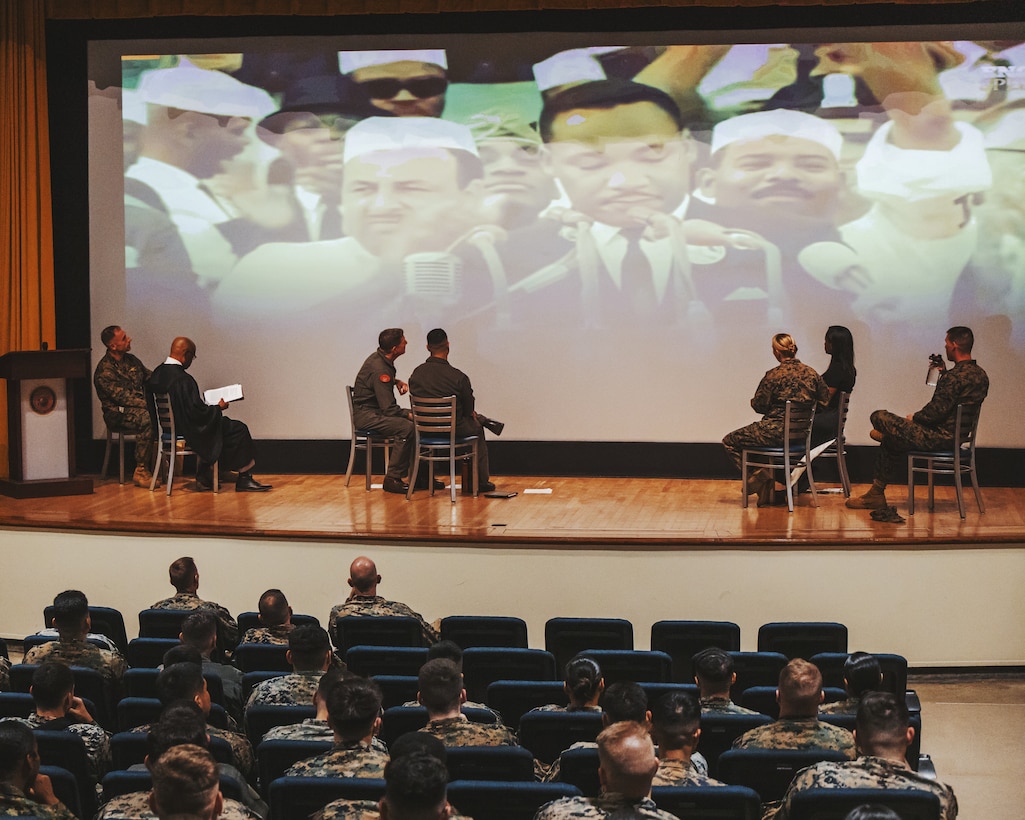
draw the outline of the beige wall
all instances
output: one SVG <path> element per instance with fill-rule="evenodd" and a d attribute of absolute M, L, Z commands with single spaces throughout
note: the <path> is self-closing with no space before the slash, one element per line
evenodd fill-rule
<path fill-rule="evenodd" d="M 636 648 L 647 649 L 650 623 L 662 619 L 734 620 L 741 625 L 743 650 L 754 650 L 758 625 L 772 620 L 838 620 L 849 626 L 851 649 L 902 653 L 912 665 L 1025 665 L 1025 544 L 986 549 L 847 550 L 727 549 L 686 550 L 543 548 L 498 549 L 452 544 L 411 545 L 119 535 L 98 533 L 0 529 L 0 636 L 18 639 L 40 628 L 43 608 L 63 588 L 82 588 L 93 604 L 118 607 L 125 614 L 129 638 L 138 630 L 135 612 L 172 593 L 166 574 L 169 563 L 179 555 L 192 555 L 200 566 L 200 596 L 222 603 L 234 613 L 255 609 L 260 592 L 269 587 L 282 587 L 296 612 L 307 612 L 325 620 L 331 606 L 345 598 L 348 562 L 366 552 L 377 560 L 384 595 L 408 603 L 430 620 L 450 614 L 518 615 L 527 621 L 531 646 L 544 647 L 544 621 L 554 616 L 602 616 L 627 618 L 634 624 Z"/>

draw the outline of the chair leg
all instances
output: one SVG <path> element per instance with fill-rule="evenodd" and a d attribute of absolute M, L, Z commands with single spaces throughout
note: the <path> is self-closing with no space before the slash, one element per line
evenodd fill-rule
<path fill-rule="evenodd" d="M 963 481 L 962 477 L 963 473 L 959 465 L 955 460 L 954 473 L 954 479 L 955 491 L 959 514 L 962 520 L 966 519 L 963 489 Z"/>
<path fill-rule="evenodd" d="M 177 441 L 172 441 L 169 448 L 168 455 L 167 482 L 166 495 L 171 497 L 174 474 L 175 463 L 177 458 Z"/>
<path fill-rule="evenodd" d="M 415 483 L 417 478 L 421 460 L 420 447 L 417 445 L 414 450 L 414 458 L 408 479 L 408 487 L 406 495 L 407 501 L 411 499 L 414 489 Z"/>
<path fill-rule="evenodd" d="M 366 445 L 365 452 L 366 456 L 365 469 L 365 490 L 369 492 L 371 490 L 372 478 L 372 467 L 374 440 L 370 435 L 366 440 Z"/>
<path fill-rule="evenodd" d="M 101 469 L 101 480 L 106 478 L 112 446 L 112 431 L 107 427 L 106 436 L 106 443 L 104 456 Z"/>
<path fill-rule="evenodd" d="M 914 505 L 915 501 L 914 494 L 914 456 L 908 456 L 907 468 L 908 470 L 908 509 L 909 515 L 914 515 Z"/>
<path fill-rule="evenodd" d="M 794 512 L 793 483 L 790 478 L 792 470 L 790 461 L 789 452 L 785 452 L 783 465 L 784 471 L 783 475 L 787 499 L 788 510 L 789 514 Z"/>
<path fill-rule="evenodd" d="M 150 492 L 154 491 L 156 486 L 163 457 L 162 441 L 157 441 L 156 446 L 156 456 L 151 479 Z"/>
<path fill-rule="evenodd" d="M 933 471 L 934 467 L 934 463 L 931 458 L 927 458 L 926 462 L 928 470 L 928 508 L 930 512 L 933 512 L 935 507 L 934 494 L 934 475 Z"/>
<path fill-rule="evenodd" d="M 742 458 L 741 469 L 742 473 L 741 480 L 742 508 L 748 508 L 748 495 L 747 491 L 748 475 L 747 451 L 742 451 Z"/>
<path fill-rule="evenodd" d="M 840 475 L 843 491 L 845 498 L 851 497 L 851 487 L 848 470 L 847 471 L 845 448 L 838 443 L 837 448 L 837 464 Z"/>
<path fill-rule="evenodd" d="M 985 506 L 982 498 L 977 476 L 977 472 L 973 463 L 969 469 L 969 473 L 980 514 L 985 514 Z"/>
<path fill-rule="evenodd" d="M 219 493 L 219 462 L 215 461 L 213 465 L 213 491 L 215 494 Z M 197 470 L 198 468 L 199 460 L 197 455 Z"/>
<path fill-rule="evenodd" d="M 124 468 L 124 450 L 125 436 L 123 432 L 119 431 L 117 432 L 119 448 L 119 484 L 122 485 L 125 483 Z"/>
<path fill-rule="evenodd" d="M 455 467 L 456 461 L 454 450 L 450 450 L 449 455 L 450 490 L 450 499 L 453 504 L 456 502 L 456 482 L 455 477 L 456 471 Z"/>
<path fill-rule="evenodd" d="M 354 433 L 350 443 L 350 450 L 345 477 L 345 486 L 348 487 L 350 482 L 353 469 L 354 461 L 356 450 L 356 437 Z"/>
<path fill-rule="evenodd" d="M 812 506 L 817 508 L 818 504 L 817 499 L 818 491 L 814 479 L 812 465 L 814 459 L 809 459 L 806 454 L 805 461 L 807 462 L 806 467 L 806 472 L 808 477 Z"/>
<path fill-rule="evenodd" d="M 473 441 L 471 469 L 471 479 L 473 486 L 473 497 L 478 497 L 480 484 L 478 470 L 478 462 L 477 458 L 479 442 L 478 440 Z"/>

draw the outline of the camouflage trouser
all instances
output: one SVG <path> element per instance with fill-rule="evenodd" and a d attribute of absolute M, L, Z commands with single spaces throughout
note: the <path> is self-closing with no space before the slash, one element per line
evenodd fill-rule
<path fill-rule="evenodd" d="M 783 423 L 778 420 L 772 419 L 759 421 L 733 431 L 725 436 L 722 441 L 729 457 L 739 470 L 741 462 L 741 451 L 747 447 L 781 446 L 783 437 Z"/>
<path fill-rule="evenodd" d="M 135 449 L 135 465 L 151 468 L 155 453 L 153 444 L 155 440 L 149 411 L 145 408 L 128 407 L 122 412 L 104 412 L 104 422 L 110 430 L 134 434 L 136 438 Z"/>
<path fill-rule="evenodd" d="M 949 449 L 953 447 L 953 441 L 949 436 L 925 427 L 885 410 L 877 410 L 872 413 L 870 418 L 873 428 L 884 435 L 877 456 L 873 479 L 885 487 L 896 469 L 905 465 L 906 452 L 913 450 L 928 450 Z"/>

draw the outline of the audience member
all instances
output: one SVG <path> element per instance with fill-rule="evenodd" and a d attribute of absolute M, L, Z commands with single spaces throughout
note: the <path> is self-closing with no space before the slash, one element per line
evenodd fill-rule
<path fill-rule="evenodd" d="M 389 754 L 373 746 L 372 742 L 379 730 L 382 711 L 382 694 L 376 683 L 366 679 L 353 677 L 338 682 L 327 692 L 328 722 L 333 732 L 334 748 L 329 752 L 295 763 L 286 772 L 286 776 L 382 778 Z"/>
<path fill-rule="evenodd" d="M 0 815 L 38 818 L 42 820 L 76 820 L 75 815 L 62 804 L 55 795 L 49 777 L 40 773 L 40 759 L 35 738 L 31 729 L 20 721 L 7 721 L 0 724 Z"/>
<path fill-rule="evenodd" d="M 214 612 L 218 621 L 218 647 L 223 651 L 231 651 L 238 642 L 238 626 L 227 609 L 216 603 L 198 597 L 199 577 L 198 569 L 193 558 L 187 556 L 176 559 L 169 567 L 170 582 L 177 592 L 174 596 L 156 602 L 149 608 L 156 609 L 185 610 L 207 609 Z"/>
<path fill-rule="evenodd" d="M 818 721 L 818 708 L 824 699 L 821 674 L 817 666 L 799 658 L 790 661 L 780 673 L 777 695 L 779 706 L 779 718 L 774 722 L 749 730 L 734 741 L 733 748 L 752 749 L 834 750 L 842 752 L 853 759 L 856 753 L 854 739 L 849 731 Z"/>
<path fill-rule="evenodd" d="M 866 692 L 879 690 L 882 680 L 882 674 L 879 662 L 873 655 L 863 652 L 856 652 L 849 655 L 844 665 L 844 685 L 847 697 L 842 700 L 822 704 L 819 709 L 820 714 L 847 714 L 856 715 L 861 698 Z"/>
<path fill-rule="evenodd" d="M 646 820 L 672 820 L 673 816 L 659 809 L 651 799 L 652 782 L 658 767 L 653 744 L 645 728 L 635 721 L 621 721 L 603 730 L 597 739 L 601 793 L 599 797 L 569 797 L 554 801 L 541 807 L 535 816 L 535 820 L 567 820 L 571 818 L 593 818 L 597 820 L 614 817 L 620 820 L 627 818 L 642 818 Z"/>
<path fill-rule="evenodd" d="M 757 714 L 757 712 L 734 704 L 730 697 L 731 686 L 736 682 L 733 659 L 726 651 L 716 647 L 710 647 L 693 655 L 694 679 L 699 688 L 700 696 L 699 702 L 703 713 Z"/>
<path fill-rule="evenodd" d="M 363 555 L 353 560 L 350 566 L 348 584 L 351 590 L 348 599 L 343 603 L 332 608 L 329 617 L 329 629 L 331 640 L 336 648 L 340 648 L 341 643 L 337 623 L 338 618 L 355 616 L 415 617 L 420 623 L 423 637 L 428 645 L 435 643 L 439 638 L 437 631 L 423 619 L 421 615 L 405 604 L 385 599 L 377 594 L 377 589 L 382 580 L 373 560 Z"/>
<path fill-rule="evenodd" d="M 32 648 L 25 654 L 24 664 L 40 664 L 48 660 L 58 661 L 69 666 L 83 666 L 98 671 L 117 692 L 126 667 L 125 659 L 115 650 L 103 649 L 89 643 L 86 638 L 91 626 L 87 597 L 83 592 L 76 590 L 67 590 L 54 597 L 54 625 L 58 632 L 58 639 Z"/>
<path fill-rule="evenodd" d="M 420 669 L 418 678 L 419 688 L 417 699 L 427 710 L 429 721 L 421 731 L 439 738 L 447 746 L 513 746 L 518 745 L 514 734 L 500 723 L 486 724 L 471 722 L 460 710 L 466 699 L 462 675 L 459 667 L 451 660 L 440 658 L 426 662 Z"/>
<path fill-rule="evenodd" d="M 172 748 L 159 758 L 151 767 L 153 786 L 149 801 L 151 808 L 160 820 L 181 820 L 186 817 L 192 820 L 213 820 L 221 815 L 225 803 L 220 790 L 219 773 L 216 763 L 210 752 L 200 747 L 186 744 Z"/>
<path fill-rule="evenodd" d="M 311 624 L 295 628 L 289 636 L 286 656 L 293 669 L 293 673 L 260 682 L 253 689 L 246 703 L 246 708 L 259 704 L 272 705 L 305 705 L 311 702 L 318 688 L 320 679 L 332 663 L 332 653 L 328 634 L 323 628 Z"/>
<path fill-rule="evenodd" d="M 941 820 L 955 820 L 958 810 L 956 798 L 950 787 L 911 770 L 906 758 L 906 752 L 914 736 L 914 728 L 910 726 L 909 715 L 902 698 L 886 692 L 869 692 L 863 697 L 858 710 L 854 736 L 861 756 L 854 761 L 817 763 L 799 772 L 790 785 L 779 808 L 765 815 L 766 820 L 787 820 L 794 794 L 813 788 L 844 789 L 860 788 L 883 789 L 906 789 L 927 791 L 937 795 L 941 808 Z"/>
<path fill-rule="evenodd" d="M 946 359 L 954 363 L 953 368 L 941 372 L 932 398 L 922 409 L 903 418 L 883 409 L 871 413 L 872 438 L 880 443 L 875 465 L 872 486 L 864 495 L 847 499 L 846 504 L 848 508 L 879 510 L 887 508 L 885 489 L 893 472 L 909 450 L 929 450 L 948 449 L 952 448 L 957 405 L 962 404 L 982 404 L 988 393 L 989 377 L 972 356 L 974 336 L 970 328 L 956 325 L 948 330 L 944 342 Z M 944 367 L 942 360 L 933 359 L 940 368 Z"/>
<path fill-rule="evenodd" d="M 583 711 L 602 712 L 599 702 L 605 690 L 604 678 L 598 663 L 590 658 L 579 655 L 569 661 L 565 668 L 564 688 L 569 702 L 567 706 L 550 704 L 536 708 L 530 711 L 557 711 L 578 712 Z"/>
<path fill-rule="evenodd" d="M 153 427 L 146 401 L 144 385 L 151 373 L 136 356 L 131 354 L 131 338 L 119 325 L 111 325 L 101 330 L 100 339 L 107 350 L 95 368 L 93 380 L 105 424 L 110 431 L 130 433 L 135 436 L 135 469 L 132 480 L 136 486 L 149 488 L 152 477 L 150 470 L 154 455 L 153 447 L 154 441 Z"/>
<path fill-rule="evenodd" d="M 451 807 L 447 799 L 448 770 L 445 764 L 433 756 L 422 754 L 412 754 L 390 761 L 385 770 L 386 789 L 385 794 L 379 804 L 380 817 L 384 820 L 425 820 L 430 817 L 436 820 L 445 820 L 451 816 Z"/>
<path fill-rule="evenodd" d="M 450 660 L 462 671 L 463 651 L 453 640 L 440 640 L 428 648 L 427 661 L 442 658 Z M 483 703 L 466 700 L 462 707 L 485 710 L 492 714 L 497 722 L 501 720 L 499 713 Z M 418 700 L 413 700 L 401 704 L 405 706 L 419 706 Z"/>
<path fill-rule="evenodd" d="M 242 718 L 242 673 L 235 667 L 212 660 L 212 656 L 216 648 L 218 629 L 218 620 L 214 613 L 206 609 L 200 609 L 187 616 L 182 623 L 180 638 L 182 644 L 195 649 L 201 654 L 203 672 L 215 674 L 221 679 L 223 690 L 223 704 L 227 712 L 237 721 Z"/>
<path fill-rule="evenodd" d="M 692 757 L 696 751 L 701 733 L 700 725 L 701 709 L 696 698 L 684 692 L 668 692 L 656 700 L 651 711 L 651 736 L 657 747 L 659 763 L 652 785 L 657 786 L 715 786 L 726 785 L 707 776 L 707 771 L 700 772 L 692 762 Z"/>
<path fill-rule="evenodd" d="M 269 589 L 261 596 L 258 605 L 260 627 L 249 628 L 238 643 L 245 643 L 287 645 L 290 632 L 294 629 L 291 619 L 293 613 L 283 592 L 278 589 Z"/>

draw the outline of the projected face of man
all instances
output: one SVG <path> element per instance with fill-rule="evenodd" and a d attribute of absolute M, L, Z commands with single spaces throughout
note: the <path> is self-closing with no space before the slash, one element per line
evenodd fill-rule
<path fill-rule="evenodd" d="M 687 193 L 693 146 L 681 134 L 673 118 L 655 103 L 645 101 L 616 106 L 608 109 L 576 109 L 558 114 L 552 123 L 551 137 L 545 153 L 546 167 L 562 184 L 574 209 L 599 222 L 619 227 L 644 224 L 646 212 L 670 213 L 682 203 Z"/>
<path fill-rule="evenodd" d="M 506 227 L 513 227 L 532 221 L 555 197 L 557 192 L 553 180 L 542 165 L 540 145 L 509 139 L 490 139 L 479 144 L 478 149 L 484 168 L 483 186 L 483 200 L 486 216 L 485 220 Z"/>
<path fill-rule="evenodd" d="M 343 226 L 346 234 L 355 237 L 365 249 L 378 256 L 395 256 L 418 251 L 443 250 L 463 231 L 467 217 L 476 210 L 477 181 L 464 188 L 459 187 L 458 163 L 455 156 L 446 149 L 425 147 L 374 152 L 352 158 L 345 164 L 342 193 Z"/>
<path fill-rule="evenodd" d="M 438 65 L 410 60 L 404 60 L 385 64 L 363 67 L 352 72 L 352 79 L 364 89 L 375 107 L 399 117 L 440 117 L 445 105 L 446 71 Z"/>
<path fill-rule="evenodd" d="M 728 207 L 784 208 L 802 216 L 828 218 L 836 207 L 842 180 L 837 161 L 832 152 L 822 144 L 809 139 L 780 135 L 732 143 L 721 150 L 717 168 L 704 170 L 701 175 L 701 191 L 715 199 L 716 204 Z"/>
<path fill-rule="evenodd" d="M 319 194 L 333 194 L 336 198 L 340 190 L 342 175 L 342 141 L 333 130 L 312 115 L 304 115 L 304 119 L 298 119 L 286 129 L 275 141 L 276 146 L 295 169 L 295 179 L 298 184 Z"/>
<path fill-rule="evenodd" d="M 236 156 L 244 150 L 248 142 L 246 130 L 250 121 L 245 118 L 229 116 L 218 116 L 192 111 L 182 111 L 175 115 L 172 109 L 170 120 L 175 141 L 173 152 L 178 164 L 199 179 L 207 179 L 224 170 L 224 163 Z"/>

